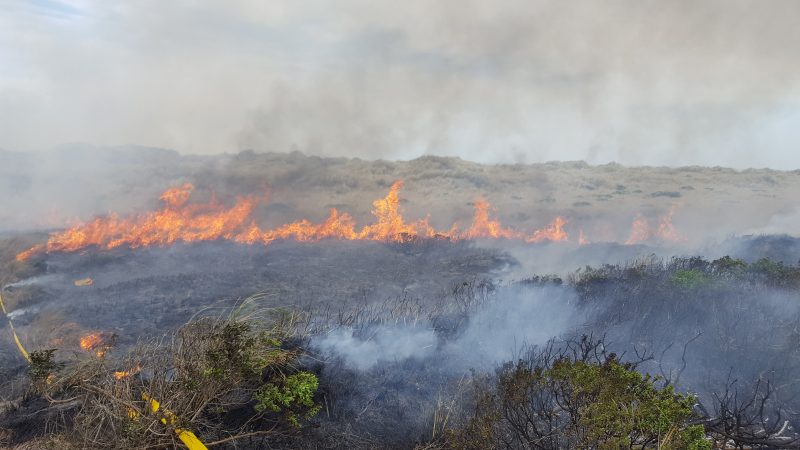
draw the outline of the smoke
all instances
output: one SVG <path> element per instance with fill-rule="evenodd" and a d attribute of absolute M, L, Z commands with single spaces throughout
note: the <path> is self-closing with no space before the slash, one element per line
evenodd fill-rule
<path fill-rule="evenodd" d="M 433 353 L 436 342 L 436 336 L 432 328 L 422 329 L 415 327 L 398 327 L 381 327 L 369 333 L 369 336 L 357 337 L 354 330 L 346 327 L 333 330 L 322 337 L 316 339 L 316 346 L 322 353 L 339 355 L 350 366 L 359 370 L 367 370 L 381 363 L 399 362 L 411 358 L 423 359 Z"/>
<path fill-rule="evenodd" d="M 452 155 L 483 162 L 536 162 L 557 159 L 584 159 L 596 164 L 614 160 L 627 164 L 798 167 L 796 153 L 799 86 L 797 80 L 800 6 L 792 0 L 779 0 L 760 6 L 747 1 L 665 2 L 623 0 L 596 2 L 511 1 L 498 3 L 452 1 L 403 3 L 403 8 L 360 0 L 340 2 L 262 2 L 247 0 L 191 6 L 150 1 L 114 5 L 74 0 L 7 4 L 0 15 L 0 52 L 5 62 L 0 72 L 0 148 L 25 151 L 76 141 L 104 144 L 133 143 L 207 154 L 251 148 L 262 151 L 300 150 L 312 154 L 368 158 L 407 159 L 426 154 Z"/>
<path fill-rule="evenodd" d="M 448 344 L 445 350 L 464 368 L 474 368 L 485 370 L 517 357 L 523 349 L 544 344 L 549 340 L 576 329 L 583 324 L 584 319 L 577 309 L 577 296 L 571 288 L 550 286 L 542 287 L 514 286 L 500 291 L 497 297 L 471 317 L 465 331 L 457 340 Z"/>
<path fill-rule="evenodd" d="M 329 332 L 313 338 L 312 345 L 319 353 L 329 358 L 340 358 L 348 368 L 360 371 L 368 371 L 380 363 L 395 363 L 400 365 L 407 360 L 421 361 L 453 375 L 463 373 L 471 369 L 489 371 L 498 364 L 514 359 L 524 349 L 542 344 L 582 325 L 584 319 L 578 313 L 575 292 L 570 288 L 558 286 L 532 287 L 521 285 L 513 285 L 502 288 L 468 317 L 466 325 L 456 331 L 456 336 L 437 336 L 432 322 L 423 322 L 412 325 L 385 324 L 369 326 L 360 331 L 349 326 L 335 328 Z"/>

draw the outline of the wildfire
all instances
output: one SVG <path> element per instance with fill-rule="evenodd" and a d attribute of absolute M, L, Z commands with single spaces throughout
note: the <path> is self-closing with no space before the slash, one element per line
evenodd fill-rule
<path fill-rule="evenodd" d="M 217 199 L 213 197 L 208 203 L 186 204 L 193 188 L 190 183 L 179 187 L 172 188 L 163 193 L 160 198 L 165 204 L 160 210 L 124 219 L 120 218 L 115 214 L 98 218 L 84 224 L 79 224 L 67 230 L 53 234 L 44 246 L 37 246 L 17 255 L 17 259 L 24 260 L 39 252 L 68 252 L 80 250 L 92 246 L 108 249 L 124 246 L 134 248 L 157 245 L 163 246 L 170 245 L 178 241 L 189 242 L 231 238 L 250 216 L 257 204 L 257 199 L 251 196 L 237 199 L 236 204 L 228 209 L 222 206 Z"/>
<path fill-rule="evenodd" d="M 491 206 L 488 201 L 482 198 L 478 198 L 474 204 L 475 211 L 472 226 L 459 236 L 466 239 L 485 238 L 495 238 L 518 239 L 523 238 L 523 234 L 514 230 L 503 227 L 500 222 L 489 217 L 489 211 Z"/>
<path fill-rule="evenodd" d="M 503 226 L 500 221 L 491 215 L 492 207 L 483 197 L 475 200 L 472 224 L 461 232 L 455 224 L 446 231 L 433 229 L 427 218 L 409 222 L 401 214 L 399 192 L 404 183 L 396 180 L 385 197 L 374 201 L 372 207 L 373 223 L 357 228 L 356 222 L 348 213 L 331 209 L 327 218 L 319 224 L 304 219 L 266 230 L 259 227 L 252 216 L 261 199 L 255 196 L 238 197 L 232 207 L 226 207 L 214 196 L 207 202 L 189 203 L 194 188 L 190 183 L 169 189 L 160 196 L 163 206 L 157 210 L 124 218 L 112 213 L 52 234 L 46 243 L 34 247 L 17 255 L 17 260 L 25 260 L 38 253 L 71 252 L 93 247 L 110 250 L 119 247 L 136 248 L 154 246 L 168 246 L 178 242 L 225 240 L 246 244 L 268 245 L 277 240 L 292 239 L 301 242 L 313 242 L 325 239 L 382 241 L 387 242 L 408 242 L 418 238 L 442 238 L 450 240 L 487 239 L 511 239 L 531 243 L 568 241 L 567 220 L 559 215 L 546 227 L 528 233 Z M 637 216 L 626 244 L 633 244 L 657 237 L 665 240 L 678 241 L 683 239 L 672 226 L 673 209 L 662 220 L 657 229 L 652 229 L 645 218 Z M 585 245 L 588 241 L 581 230 L 578 243 Z"/>
<path fill-rule="evenodd" d="M 142 368 L 140 363 L 137 363 L 135 367 L 127 371 L 115 371 L 113 374 L 116 380 L 121 380 L 127 378 L 136 374 L 140 372 Z"/>
<path fill-rule="evenodd" d="M 80 338 L 80 347 L 85 351 L 94 353 L 100 359 L 104 358 L 106 351 L 112 347 L 108 342 L 108 336 L 104 333 L 97 332 L 85 335 Z"/>
<path fill-rule="evenodd" d="M 631 245 L 654 239 L 659 239 L 666 242 L 681 242 L 686 241 L 686 238 L 677 232 L 672 222 L 677 205 L 673 205 L 667 213 L 660 217 L 658 227 L 652 228 L 648 220 L 640 215 L 637 215 L 633 222 L 630 234 L 625 243 Z"/>
<path fill-rule="evenodd" d="M 568 235 L 563 228 L 567 221 L 560 216 L 555 218 L 553 222 L 544 229 L 534 231 L 533 234 L 525 238 L 525 242 L 532 243 L 537 243 L 547 241 L 565 241 L 568 239 Z"/>

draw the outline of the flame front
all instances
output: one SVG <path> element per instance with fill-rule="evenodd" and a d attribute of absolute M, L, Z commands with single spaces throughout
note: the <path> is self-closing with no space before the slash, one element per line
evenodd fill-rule
<path fill-rule="evenodd" d="M 402 215 L 399 192 L 404 183 L 396 180 L 385 197 L 374 201 L 372 211 L 374 222 L 357 229 L 355 221 L 349 214 L 332 208 L 323 223 L 315 223 L 304 219 L 266 230 L 260 228 L 252 216 L 261 199 L 255 196 L 238 197 L 232 207 L 226 207 L 214 196 L 207 202 L 189 203 L 194 187 L 188 183 L 165 191 L 159 198 L 164 203 L 160 209 L 124 218 L 112 213 L 52 234 L 46 243 L 31 248 L 17 255 L 19 261 L 40 253 L 72 252 L 92 247 L 104 249 L 167 246 L 180 242 L 227 240 L 239 243 L 268 245 L 275 241 L 291 239 L 301 242 L 313 242 L 325 239 L 382 241 L 387 242 L 408 242 L 418 238 L 442 238 L 452 240 L 489 239 L 511 239 L 531 243 L 568 241 L 567 220 L 559 215 L 546 227 L 528 233 L 503 226 L 499 220 L 492 217 L 492 206 L 483 197 L 475 200 L 472 224 L 461 232 L 455 224 L 446 231 L 433 229 L 426 218 L 408 223 Z M 686 240 L 672 226 L 673 207 L 662 219 L 657 229 L 652 229 L 645 218 L 637 216 L 626 244 L 634 244 L 657 237 L 663 240 L 676 241 Z M 578 244 L 584 244 L 588 241 L 581 230 Z"/>
<path fill-rule="evenodd" d="M 251 196 L 238 198 L 234 206 L 228 209 L 223 206 L 214 197 L 208 203 L 186 204 L 194 187 L 190 183 L 166 191 L 159 197 L 165 204 L 160 210 L 124 219 L 119 218 L 116 214 L 111 214 L 51 235 L 45 246 L 37 246 L 17 255 L 17 259 L 24 260 L 39 252 L 71 252 L 94 246 L 109 249 L 125 246 L 132 248 L 170 245 L 178 241 L 191 242 L 234 238 L 236 230 L 240 229 L 253 212 L 258 202 L 256 198 Z"/>

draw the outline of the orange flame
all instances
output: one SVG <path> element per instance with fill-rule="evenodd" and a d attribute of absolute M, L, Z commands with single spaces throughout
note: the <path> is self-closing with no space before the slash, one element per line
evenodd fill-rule
<path fill-rule="evenodd" d="M 186 204 L 193 188 L 192 184 L 186 184 L 180 187 L 172 188 L 163 193 L 160 198 L 166 204 L 160 210 L 121 220 L 116 214 L 98 218 L 84 224 L 78 224 L 67 230 L 53 234 L 44 246 L 37 246 L 17 255 L 17 260 L 24 260 L 39 252 L 70 252 L 93 246 L 110 249 L 122 246 L 133 248 L 157 245 L 170 245 L 178 241 L 189 242 L 231 238 L 253 211 L 257 203 L 255 197 L 238 198 L 233 208 L 226 209 L 213 197 L 209 202 L 190 205 Z"/>
<path fill-rule="evenodd" d="M 658 228 L 656 229 L 651 228 L 649 221 L 640 214 L 637 215 L 632 224 L 631 232 L 625 243 L 631 245 L 655 239 L 659 239 L 666 242 L 683 242 L 687 240 L 684 236 L 677 232 L 672 222 L 677 205 L 673 205 L 668 212 L 660 217 Z"/>
<path fill-rule="evenodd" d="M 650 239 L 652 235 L 648 220 L 639 214 L 634 219 L 629 237 L 625 242 L 626 245 L 633 245 Z"/>
<path fill-rule="evenodd" d="M 514 230 L 503 227 L 499 221 L 489 218 L 489 211 L 491 207 L 488 201 L 482 198 L 477 198 L 474 204 L 475 209 L 472 226 L 459 236 L 465 239 L 488 238 L 495 238 L 518 239 L 523 237 L 522 234 Z"/>
<path fill-rule="evenodd" d="M 555 218 L 553 222 L 544 229 L 534 231 L 532 235 L 526 238 L 525 237 L 525 242 L 532 243 L 537 243 L 545 241 L 565 241 L 569 238 L 563 228 L 567 221 L 560 216 Z"/>
<path fill-rule="evenodd" d="M 134 375 L 140 372 L 142 368 L 140 363 L 137 363 L 135 367 L 127 371 L 115 371 L 113 374 L 116 380 L 120 380 Z"/>
<path fill-rule="evenodd" d="M 106 336 L 102 333 L 90 333 L 92 334 L 85 335 L 80 338 L 80 347 L 87 352 L 93 352 L 97 357 L 102 359 L 105 355 L 106 351 L 111 347 L 106 342 Z"/>
<path fill-rule="evenodd" d="M 358 229 L 355 222 L 349 214 L 333 209 L 322 223 L 301 220 L 266 230 L 259 227 L 252 216 L 260 200 L 257 196 L 238 197 L 233 207 L 226 207 L 214 196 L 207 202 L 189 203 L 193 188 L 189 183 L 166 190 L 160 197 L 164 205 L 158 210 L 127 217 L 110 214 L 53 234 L 46 243 L 31 248 L 17 255 L 17 259 L 24 260 L 38 253 L 71 252 L 93 247 L 112 249 L 120 247 L 135 248 L 151 246 L 166 246 L 181 242 L 228 240 L 240 243 L 268 245 L 277 240 L 293 239 L 300 242 L 312 242 L 325 239 L 409 242 L 419 238 L 442 238 L 452 240 L 483 239 L 513 239 L 531 243 L 568 241 L 567 220 L 559 216 L 544 228 L 528 233 L 503 226 L 499 220 L 491 216 L 492 207 L 483 197 L 475 200 L 472 224 L 461 232 L 455 224 L 448 231 L 439 231 L 432 227 L 426 218 L 411 222 L 405 220 L 400 209 L 400 191 L 403 181 L 395 181 L 385 197 L 374 201 L 372 211 L 375 221 Z M 683 240 L 672 225 L 673 209 L 663 217 L 657 230 L 651 229 L 647 220 L 640 215 L 636 218 L 626 244 L 633 244 L 656 238 L 672 241 Z M 587 241 L 581 232 L 577 242 L 584 245 Z"/>
<path fill-rule="evenodd" d="M 688 240 L 684 236 L 677 232 L 672 222 L 673 216 L 676 209 L 676 205 L 673 205 L 668 212 L 668 213 L 661 217 L 657 234 L 663 240 L 671 242 L 682 242 Z"/>
<path fill-rule="evenodd" d="M 376 240 L 382 241 L 391 240 L 398 236 L 409 235 L 417 235 L 416 226 L 413 224 L 406 224 L 402 216 L 399 211 L 399 198 L 398 191 L 403 186 L 403 182 L 398 180 L 390 188 L 390 190 L 386 197 L 374 201 L 372 213 L 376 219 L 376 223 L 364 227 L 358 235 L 358 238 Z"/>

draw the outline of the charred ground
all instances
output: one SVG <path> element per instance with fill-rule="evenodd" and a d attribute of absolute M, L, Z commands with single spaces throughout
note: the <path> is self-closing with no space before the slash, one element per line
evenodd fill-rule
<path fill-rule="evenodd" d="M 311 245 L 288 242 L 265 249 L 218 242 L 134 251 L 126 250 L 45 256 L 26 263 L 10 263 L 4 296 L 15 311 L 14 322 L 32 348 L 59 348 L 55 358 L 69 366 L 80 360 L 87 379 L 108 380 L 102 372 L 132 367 L 141 343 L 170 334 L 192 318 L 224 317 L 248 296 L 260 293 L 257 310 L 297 313 L 286 349 L 298 353 L 291 369 L 317 374 L 319 387 L 314 400 L 321 410 L 298 428 L 278 428 L 270 437 L 256 436 L 238 442 L 242 445 L 297 448 L 454 447 L 567 448 L 581 444 L 560 424 L 543 435 L 550 444 L 533 446 L 522 431 L 541 430 L 541 424 L 510 422 L 512 411 L 551 414 L 559 407 L 533 400 L 563 393 L 530 386 L 522 398 L 501 389 L 520 369 L 541 367 L 550 375 L 557 360 L 608 368 L 622 360 L 638 371 L 664 377 L 654 383 L 698 396 L 690 413 L 671 426 L 690 427 L 699 423 L 720 446 L 724 442 L 764 448 L 795 448 L 800 394 L 798 346 L 800 267 L 774 258 L 794 258 L 795 239 L 760 237 L 727 241 L 728 248 L 747 258 L 661 258 L 651 254 L 656 248 L 627 247 L 627 263 L 589 266 L 564 275 L 518 277 L 521 265 L 503 249 L 467 243 L 423 242 L 408 244 L 329 242 Z M 87 414 L 79 405 L 53 407 L 28 388 L 25 368 L 10 340 L 3 340 L 5 412 L 2 421 L 7 443 L 34 442 L 67 445 L 73 413 Z M 76 339 L 82 333 L 94 330 L 117 334 L 115 346 L 100 369 L 86 370 L 93 357 L 78 349 Z M 206 424 L 215 416 L 207 411 L 194 427 L 208 441 L 224 439 L 225 433 Z M 566 261 L 592 259 L 589 248 L 576 246 L 561 258 Z M 135 392 L 140 383 L 151 383 L 153 375 L 144 371 L 125 383 Z M 253 429 L 274 427 L 280 415 L 248 424 Z M 29 241 L 19 237 L 5 241 L 9 254 Z M 87 287 L 75 286 L 73 281 L 91 275 L 96 283 Z M 599 259 L 622 250 L 595 247 Z M 254 405 L 245 400 L 235 411 L 240 415 Z M 55 396 L 77 395 L 67 385 Z M 543 245 L 530 248 L 530 252 L 554 251 Z"/>

